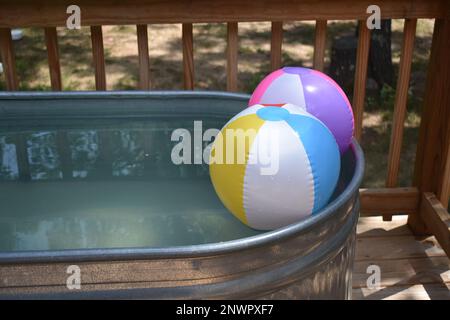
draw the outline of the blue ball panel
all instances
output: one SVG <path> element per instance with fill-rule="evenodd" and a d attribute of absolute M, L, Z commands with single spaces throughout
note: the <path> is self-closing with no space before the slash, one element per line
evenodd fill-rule
<path fill-rule="evenodd" d="M 314 203 L 313 214 L 323 208 L 328 202 L 332 195 L 338 181 L 340 168 L 340 155 L 338 146 L 334 137 L 327 127 L 317 120 L 311 117 L 291 114 L 291 116 L 285 121 L 298 133 L 299 137 L 303 144 L 309 159 L 314 179 Z"/>
<path fill-rule="evenodd" d="M 271 121 L 280 121 L 285 119 L 290 116 L 290 114 L 288 110 L 278 107 L 272 106 L 268 106 L 257 110 L 256 114 L 262 119 L 264 120 Z"/>

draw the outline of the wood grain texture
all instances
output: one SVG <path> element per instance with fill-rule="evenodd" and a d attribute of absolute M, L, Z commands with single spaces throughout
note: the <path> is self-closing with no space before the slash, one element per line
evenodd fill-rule
<path fill-rule="evenodd" d="M 57 36 L 57 32 L 56 27 L 48 27 L 44 29 L 48 60 L 49 70 L 51 85 L 53 91 L 62 91 L 62 84 L 60 64 L 59 54 L 59 50 Z"/>
<path fill-rule="evenodd" d="M 386 187 L 395 187 L 397 184 L 401 150 L 405 117 L 410 76 L 412 58 L 413 54 L 415 34 L 417 21 L 416 19 L 406 19 L 405 21 L 403 37 L 402 50 L 400 58 L 400 64 L 396 91 L 396 95 L 394 107 L 394 114 L 392 126 L 391 139 L 389 153 L 388 168 L 386 182 Z"/>
<path fill-rule="evenodd" d="M 407 259 L 402 258 L 389 260 L 382 260 L 374 262 L 370 261 L 356 261 L 354 266 L 353 281 L 353 288 L 363 288 L 367 287 L 367 278 L 371 275 L 367 273 L 367 269 L 370 265 L 375 264 L 379 266 L 382 272 L 380 287 L 384 287 L 397 285 L 407 285 L 426 284 L 448 282 L 450 285 L 450 260 L 446 257 L 420 257 Z M 394 237 L 391 241 L 395 241 Z"/>
<path fill-rule="evenodd" d="M 280 68 L 282 64 L 282 51 L 283 29 L 283 23 L 279 21 L 273 21 L 271 24 L 271 67 L 272 71 L 273 71 Z"/>
<path fill-rule="evenodd" d="M 371 216 L 367 217 L 363 216 L 359 218 L 357 226 L 357 234 L 358 238 L 371 237 L 383 237 L 388 236 L 390 237 L 412 235 L 411 231 L 407 225 L 407 215 L 397 215 L 393 217 L 392 221 L 384 221 L 381 216 Z"/>
<path fill-rule="evenodd" d="M 184 87 L 187 90 L 194 90 L 194 68 L 193 45 L 193 27 L 192 23 L 182 23 L 182 36 L 183 58 L 183 65 Z"/>
<path fill-rule="evenodd" d="M 361 141 L 362 132 L 363 114 L 365 100 L 365 96 L 367 72 L 370 43 L 370 31 L 367 27 L 364 19 L 359 22 L 359 29 L 357 53 L 355 71 L 354 87 L 352 105 L 354 114 L 355 126 L 355 130 L 354 134 L 357 140 Z"/>
<path fill-rule="evenodd" d="M 395 187 L 397 186 L 401 152 L 403 138 L 404 124 L 406 113 L 407 102 L 409 85 L 412 59 L 414 47 L 414 43 L 417 21 L 416 19 L 406 19 L 404 26 L 402 47 L 396 92 L 390 144 L 389 150 L 386 183 L 385 182 L 386 187 Z M 385 215 L 384 220 L 391 220 L 391 215 Z"/>
<path fill-rule="evenodd" d="M 316 20 L 315 32 L 314 53 L 313 62 L 313 66 L 315 70 L 323 71 L 324 67 L 324 59 L 326 42 L 327 20 Z"/>
<path fill-rule="evenodd" d="M 148 32 L 147 25 L 136 25 L 137 31 L 138 52 L 139 62 L 139 89 L 144 90 L 149 90 L 151 86 L 150 83 L 150 71 L 149 73 L 150 65 L 149 57 L 148 40 Z"/>
<path fill-rule="evenodd" d="M 7 28 L 0 28 L 0 53 L 4 70 L 6 81 L 6 86 L 7 90 L 12 91 L 18 90 L 19 85 L 17 75 L 15 61 L 15 57 L 13 45 L 11 35 L 11 29 Z"/>
<path fill-rule="evenodd" d="M 227 91 L 237 91 L 237 85 L 238 63 L 238 23 L 234 22 L 229 22 L 231 23 L 227 23 L 227 71 Z"/>
<path fill-rule="evenodd" d="M 355 261 L 383 261 L 395 259 L 427 258 L 428 257 L 445 257 L 446 255 L 444 251 L 439 246 L 436 240 L 431 237 L 423 240 L 419 241 L 412 235 L 405 236 L 389 237 L 372 237 L 358 238 Z"/>
<path fill-rule="evenodd" d="M 361 215 L 366 216 L 376 216 L 384 214 L 407 214 L 414 215 L 418 209 L 420 196 L 417 188 L 378 188 L 376 189 L 360 189 Z"/>
<path fill-rule="evenodd" d="M 82 8 L 82 25 L 106 25 L 164 23 L 232 22 L 257 21 L 331 20 L 346 19 L 366 19 L 368 15 L 366 11 L 368 6 L 374 4 L 372 0 L 266 0 L 247 2 L 236 0 L 193 0 L 189 1 L 179 0 L 156 1 L 152 0 L 130 0 L 126 1 L 106 0 L 99 0 L 94 2 L 89 0 L 78 0 L 76 4 Z M 22 0 L 3 4 L 0 13 L 0 27 L 65 26 L 67 17 L 66 9 L 72 2 L 68 0 Z M 446 0 L 378 0 L 376 4 L 380 7 L 382 18 L 423 18 L 444 17 L 449 13 L 445 10 Z"/>
<path fill-rule="evenodd" d="M 450 20 L 441 19 L 437 19 L 435 23 L 428 73 L 423 106 L 415 164 L 414 183 L 422 192 L 433 192 L 441 202 L 446 206 L 448 202 L 448 189 L 450 176 L 450 91 L 448 88 L 450 81 L 450 53 Z M 426 224 L 418 217 L 410 217 L 409 224 L 416 234 L 427 234 Z"/>
<path fill-rule="evenodd" d="M 450 262 L 434 237 L 430 237 L 420 240 L 415 239 L 407 225 L 407 216 L 395 216 L 392 221 L 382 221 L 381 217 L 363 217 L 359 219 L 357 229 L 356 257 L 353 269 L 353 299 L 450 299 Z M 371 273 L 367 272 L 370 265 L 376 265 L 380 268 L 381 274 L 379 288 L 368 288 L 367 281 Z"/>
<path fill-rule="evenodd" d="M 96 90 L 100 91 L 102 90 L 106 90 L 106 76 L 105 67 L 104 52 L 102 30 L 102 26 L 91 26 L 91 37 L 93 58 L 95 77 Z"/>
<path fill-rule="evenodd" d="M 447 209 L 449 209 L 450 197 L 450 151 L 447 155 L 447 158 L 445 162 L 445 168 L 443 172 L 443 179 L 441 187 L 441 194 L 439 198 L 443 206 Z"/>
<path fill-rule="evenodd" d="M 352 292 L 352 299 L 357 300 L 433 300 L 450 300 L 450 284 L 440 283 L 438 284 L 434 283 L 432 284 L 404 285 L 400 286 L 382 287 L 378 290 L 373 290 L 365 288 L 355 288 Z"/>
<path fill-rule="evenodd" d="M 433 193 L 423 193 L 422 198 L 419 214 L 426 225 L 428 230 L 433 234 L 450 259 L 450 215 Z"/>

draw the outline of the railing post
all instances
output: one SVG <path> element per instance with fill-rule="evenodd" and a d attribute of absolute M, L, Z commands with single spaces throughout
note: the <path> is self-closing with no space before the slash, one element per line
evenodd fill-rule
<path fill-rule="evenodd" d="M 273 21 L 271 27 L 271 67 L 272 71 L 280 68 L 282 64 L 282 50 L 283 28 L 283 22 L 279 21 Z"/>
<path fill-rule="evenodd" d="M 149 71 L 150 65 L 149 57 L 148 40 L 148 35 L 147 25 L 137 25 L 137 37 L 138 47 L 139 69 L 139 90 L 150 90 L 150 75 Z"/>
<path fill-rule="evenodd" d="M 448 87 L 450 82 L 450 19 L 436 19 L 435 24 L 424 100 L 415 167 L 414 184 L 418 187 L 421 192 L 433 192 L 445 207 L 448 203 L 448 187 L 450 175 L 450 91 Z M 409 225 L 415 234 L 425 234 L 429 233 L 424 222 L 419 215 L 410 215 L 408 221 Z"/>
<path fill-rule="evenodd" d="M 354 86 L 352 103 L 355 120 L 355 131 L 354 135 L 359 142 L 361 142 L 363 118 L 363 114 L 365 98 L 366 84 L 368 62 L 370 43 L 370 30 L 366 26 L 365 21 L 361 20 L 358 27 L 359 29 L 358 40 L 357 55 L 356 60 Z"/>
<path fill-rule="evenodd" d="M 57 31 L 56 27 L 48 27 L 44 29 L 45 34 L 45 38 L 47 50 L 49 70 L 51 85 L 53 91 L 62 91 L 62 83 L 60 66 L 59 53 L 58 43 L 57 36 Z"/>
<path fill-rule="evenodd" d="M 326 38 L 327 20 L 317 20 L 316 22 L 315 31 L 314 50 L 313 65 L 314 69 L 318 70 L 323 72 L 324 68 L 324 58 L 326 42 Z"/>
<path fill-rule="evenodd" d="M 0 53 L 5 71 L 6 83 L 7 90 L 12 91 L 18 90 L 19 85 L 16 71 L 14 50 L 11 35 L 11 28 L 0 28 Z"/>
<path fill-rule="evenodd" d="M 184 86 L 184 90 L 194 90 L 194 69 L 193 46 L 193 27 L 192 23 L 182 23 L 182 36 L 183 58 L 183 64 Z"/>
<path fill-rule="evenodd" d="M 98 26 L 91 26 L 91 37 L 93 58 L 95 73 L 95 78 L 96 90 L 101 91 L 106 90 L 106 75 L 105 68 L 104 51 L 102 29 L 102 25 Z"/>
<path fill-rule="evenodd" d="M 237 81 L 238 63 L 237 58 L 238 60 L 238 23 L 234 22 L 229 22 L 227 25 L 227 91 L 237 91 Z"/>
<path fill-rule="evenodd" d="M 386 187 L 392 188 L 397 186 L 403 137 L 404 127 L 404 123 L 406 115 L 406 111 L 411 68 L 414 46 L 415 35 L 416 31 L 417 19 L 405 19 L 404 26 L 404 36 L 402 44 L 402 50 L 400 59 L 395 101 L 390 144 L 389 148 L 388 163 L 386 182 Z M 390 215 L 383 215 L 383 221 L 392 221 L 392 216 Z"/>

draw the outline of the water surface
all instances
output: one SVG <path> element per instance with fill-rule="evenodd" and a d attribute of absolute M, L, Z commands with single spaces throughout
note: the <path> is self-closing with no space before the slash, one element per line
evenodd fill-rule
<path fill-rule="evenodd" d="M 148 120 L 129 119 L 72 121 L 66 120 L 45 121 L 36 127 L 26 126 L 19 121 L 0 128 L 0 251 L 47 250 L 93 248 L 142 247 L 163 247 L 220 242 L 253 235 L 258 233 L 245 226 L 226 210 L 216 195 L 209 178 L 207 164 L 184 165 L 174 165 L 171 160 L 172 147 L 178 142 L 171 141 L 171 132 L 177 128 L 186 128 L 193 134 L 193 120 L 203 120 L 203 130 L 210 128 L 221 128 L 227 119 L 205 119 L 176 118 Z M 206 147 L 209 142 L 203 142 L 201 147 Z"/>

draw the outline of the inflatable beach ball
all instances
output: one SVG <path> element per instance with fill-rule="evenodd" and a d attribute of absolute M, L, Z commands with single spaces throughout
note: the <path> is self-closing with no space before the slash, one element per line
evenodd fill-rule
<path fill-rule="evenodd" d="M 333 134 L 339 146 L 340 152 L 343 153 L 348 149 L 353 135 L 354 123 L 352 108 L 346 95 L 336 82 L 323 73 L 312 69 L 297 67 L 284 67 L 284 68 L 274 71 L 262 80 L 253 93 L 249 102 L 249 106 L 256 104 L 264 104 L 291 103 L 301 107 L 324 123 L 330 130 Z"/>
<path fill-rule="evenodd" d="M 210 176 L 216 192 L 226 208 L 245 224 L 255 229 L 264 230 L 275 229 L 298 221 L 313 214 L 324 207 L 330 199 L 337 183 L 340 169 L 340 156 L 337 144 L 332 134 L 326 126 L 316 118 L 295 105 L 286 104 L 282 105 L 256 105 L 245 109 L 230 120 L 216 137 L 212 147 L 209 162 Z"/>

